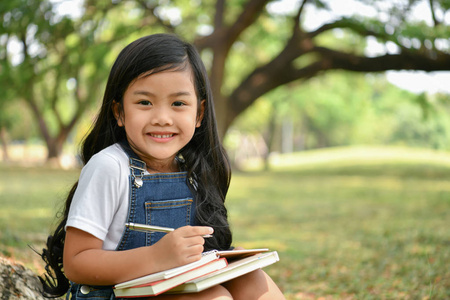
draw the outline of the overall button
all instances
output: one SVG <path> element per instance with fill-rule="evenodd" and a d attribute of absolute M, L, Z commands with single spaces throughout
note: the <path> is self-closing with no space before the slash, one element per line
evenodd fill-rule
<path fill-rule="evenodd" d="M 83 285 L 82 285 L 80 289 L 80 292 L 85 295 L 89 294 L 89 293 L 91 290 L 89 286 Z"/>

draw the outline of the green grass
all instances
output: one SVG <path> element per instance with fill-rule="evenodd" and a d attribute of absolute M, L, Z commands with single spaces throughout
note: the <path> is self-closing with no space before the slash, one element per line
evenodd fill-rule
<path fill-rule="evenodd" d="M 45 168 L 29 168 L 6 166 L 0 165 L 0 254 L 23 262 L 35 271 L 40 272 L 43 266 L 39 258 L 29 247 L 32 247 L 40 251 L 56 220 L 56 215 L 62 206 L 64 197 L 79 175 L 79 171 L 68 171 Z"/>
<path fill-rule="evenodd" d="M 290 157 L 290 163 L 281 168 L 281 159 L 273 172 L 234 173 L 227 203 L 236 246 L 253 247 L 268 247 L 279 252 L 282 261 L 265 269 L 280 286 L 288 299 L 444 299 L 450 296 L 450 165 L 419 155 L 405 159 L 405 155 L 374 160 L 374 156 L 355 159 L 336 159 L 336 152 L 330 151 L 324 154 L 330 159 L 314 161 L 314 152 Z M 0 167 L 0 250 L 4 256 L 13 256 L 39 271 L 43 266 L 26 244 L 42 246 L 55 215 L 65 194 L 78 175 L 78 171 L 69 171 Z M 352 149 L 339 149 L 340 153 L 346 153 L 352 158 Z M 442 153 L 434 153 L 431 157 L 446 159 Z"/>

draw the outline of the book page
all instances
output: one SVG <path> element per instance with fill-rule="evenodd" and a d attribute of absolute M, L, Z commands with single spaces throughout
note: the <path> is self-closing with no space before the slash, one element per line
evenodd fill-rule
<path fill-rule="evenodd" d="M 230 260 L 240 258 L 242 258 L 269 251 L 269 249 L 267 248 L 261 248 L 259 249 L 252 249 L 234 250 L 218 251 L 218 253 L 220 257 L 224 257 Z"/>

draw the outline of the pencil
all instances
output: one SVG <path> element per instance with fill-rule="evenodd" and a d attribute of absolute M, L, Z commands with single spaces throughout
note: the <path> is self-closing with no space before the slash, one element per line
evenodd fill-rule
<path fill-rule="evenodd" d="M 132 223 L 126 223 L 125 226 L 130 229 L 135 231 L 146 232 L 160 232 L 167 233 L 171 232 L 175 230 L 174 228 L 165 227 L 149 225 L 144 224 Z M 212 237 L 211 233 L 206 235 L 203 235 L 203 238 L 208 238 Z"/>

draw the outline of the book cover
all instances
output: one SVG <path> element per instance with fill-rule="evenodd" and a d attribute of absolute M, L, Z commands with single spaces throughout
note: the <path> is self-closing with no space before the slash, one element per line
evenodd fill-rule
<path fill-rule="evenodd" d="M 118 284 L 113 288 L 118 289 L 127 288 L 148 283 L 162 280 L 171 278 L 181 274 L 189 270 L 199 267 L 219 258 L 217 251 L 210 251 L 203 254 L 201 259 L 195 262 L 185 265 L 167 270 L 151 274 L 121 283 Z"/>
<path fill-rule="evenodd" d="M 227 250 L 219 251 L 217 252 L 220 257 L 223 257 L 228 259 L 229 260 L 235 259 L 242 258 L 269 251 L 269 249 L 267 248 L 260 248 L 258 249 L 252 249 L 232 250 Z"/>
<path fill-rule="evenodd" d="M 211 273 L 224 268 L 228 265 L 227 260 L 224 258 L 214 260 L 178 275 L 167 279 L 150 282 L 143 283 L 131 287 L 119 288 L 115 287 L 114 292 L 116 297 L 136 297 L 155 296 L 160 294 L 187 281 L 195 279 Z"/>
<path fill-rule="evenodd" d="M 167 293 L 188 293 L 199 292 L 211 287 L 222 283 L 272 264 L 280 260 L 277 251 L 272 251 L 274 252 L 263 253 L 239 259 L 229 263 L 227 267 L 210 274 L 191 280 L 168 291 Z"/>

